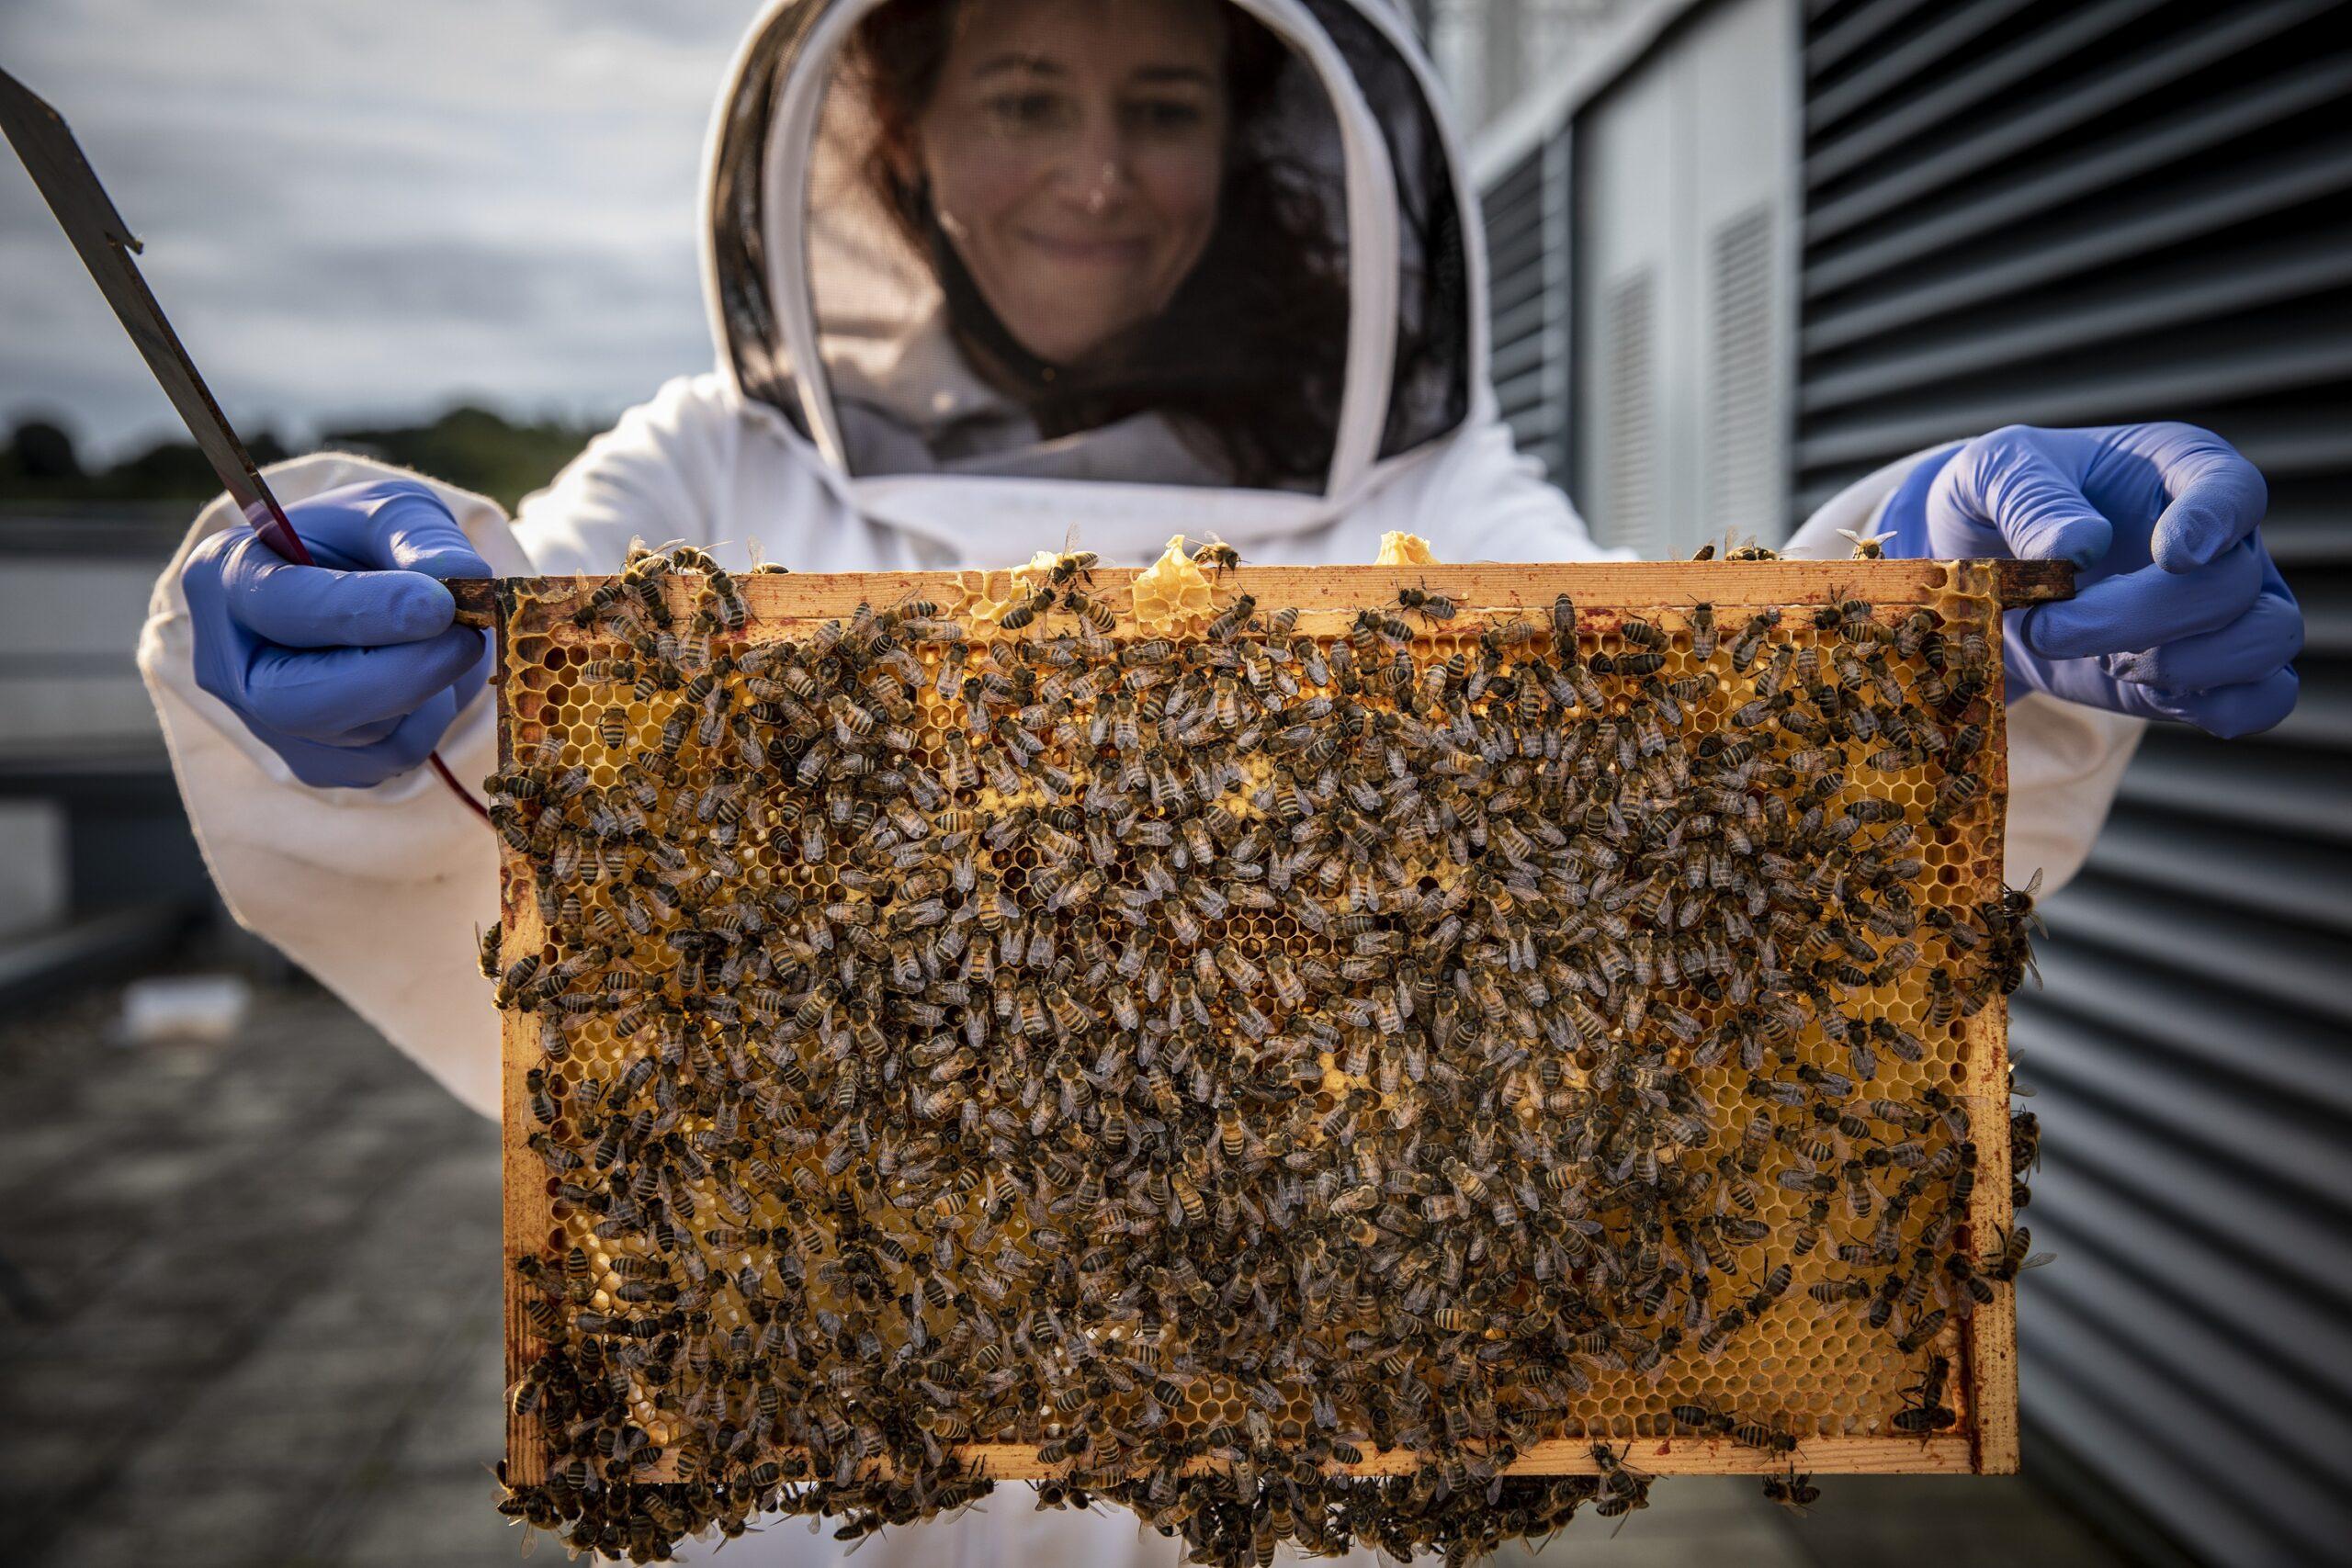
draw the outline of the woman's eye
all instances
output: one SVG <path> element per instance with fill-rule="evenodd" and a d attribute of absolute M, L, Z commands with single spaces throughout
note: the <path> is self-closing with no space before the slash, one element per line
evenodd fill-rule
<path fill-rule="evenodd" d="M 1055 94 L 1039 92 L 1003 95 L 988 101 L 987 107 L 991 118 L 1006 128 L 1023 130 L 1051 128 L 1060 122 L 1064 117 L 1062 99 Z"/>
<path fill-rule="evenodd" d="M 1134 107 L 1130 112 L 1135 123 L 1144 130 L 1162 133 L 1188 130 L 1199 125 L 1204 119 L 1204 112 L 1200 105 L 1189 101 L 1162 100 L 1147 102 Z"/>

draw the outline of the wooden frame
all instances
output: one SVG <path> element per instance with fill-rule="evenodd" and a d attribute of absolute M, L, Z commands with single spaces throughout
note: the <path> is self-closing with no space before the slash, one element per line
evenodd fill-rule
<path fill-rule="evenodd" d="M 1572 593 L 1587 623 L 1606 626 L 1617 610 L 1678 612 L 1703 599 L 1724 613 L 1809 603 L 1863 591 L 1883 611 L 1934 603 L 1950 617 L 1973 604 L 1998 662 L 2000 609 L 2069 596 L 2072 570 L 2054 562 L 1773 561 L 1409 567 L 1240 568 L 1217 582 L 1222 599 L 1249 592 L 1262 605 L 1299 607 L 1301 631 L 1337 633 L 1365 605 L 1392 603 L 1400 586 L 1452 596 L 1466 625 L 1487 615 L 1544 615 L 1556 593 Z M 1806 1438 L 1797 1466 L 1817 1473 L 2007 1473 L 2018 1467 L 2014 1292 L 2006 1291 L 1948 1330 L 1962 1426 L 1925 1438 L 1887 1433 Z M 503 1032 L 506 1367 L 512 1381 L 542 1351 L 523 1314 L 528 1294 L 513 1267 L 521 1258 L 542 1256 L 556 1235 L 542 1166 L 524 1143 L 531 1123 L 523 1074 L 538 1055 L 536 1032 L 522 1013 L 508 1012 Z M 948 609 L 1004 599 L 1012 587 L 1005 573 L 767 574 L 738 580 L 757 626 L 786 635 L 876 605 L 925 597 Z M 1996 1003 L 1968 1023 L 1964 1081 L 1981 1158 L 1967 1224 L 1977 1238 L 1991 1236 L 2011 1222 L 2006 1009 Z M 453 584 L 464 620 L 495 628 L 498 655 L 500 765 L 513 762 L 509 638 L 535 632 L 561 637 L 570 614 L 598 584 L 594 579 L 515 579 Z M 1779 1473 L 1790 1461 L 1724 1440 L 1679 1436 L 1631 1440 L 1622 1462 L 1653 1473 Z M 502 902 L 507 952 L 536 950 L 541 934 L 526 863 L 510 852 L 502 854 Z M 1987 801 L 1979 830 L 1997 834 L 2007 820 L 2006 734 L 1997 700 L 1986 726 Z M 536 1417 L 509 1414 L 507 1481 L 519 1486 L 545 1479 L 543 1438 Z M 1588 1439 L 1536 1443 L 1511 1469 L 1518 1473 L 1591 1473 L 1599 1469 Z M 1026 1480 L 1052 1472 L 1023 1445 L 972 1445 L 993 1476 Z M 1097 570 L 1097 596 L 1118 606 L 1133 571 Z M 1411 1454 L 1369 1451 L 1361 1472 L 1391 1473 L 1412 1468 Z M 1992 882 L 1978 897 L 1998 894 L 1997 843 Z M 685 607 L 687 588 L 673 581 L 673 604 Z"/>

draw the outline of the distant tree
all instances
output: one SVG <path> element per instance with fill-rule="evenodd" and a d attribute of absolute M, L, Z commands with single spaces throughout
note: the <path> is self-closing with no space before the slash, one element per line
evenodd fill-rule
<path fill-rule="evenodd" d="M 600 428 L 556 422 L 518 423 L 478 405 L 459 404 L 425 425 L 341 428 L 322 434 L 322 448 L 352 451 L 401 465 L 492 497 L 511 511 L 526 494 L 545 485 Z"/>
<path fill-rule="evenodd" d="M 0 451 L 0 476 L 37 483 L 73 482 L 84 479 L 84 472 L 71 434 L 62 427 L 46 419 L 35 417 L 20 420 L 12 430 L 5 451 Z"/>
<path fill-rule="evenodd" d="M 209 461 L 191 442 L 178 440 L 157 443 L 127 458 L 96 478 L 98 487 L 107 499 L 207 499 L 220 491 L 220 485 Z M 283 460 L 288 454 L 274 434 L 265 430 L 253 436 L 247 450 L 257 465 Z"/>
<path fill-rule="evenodd" d="M 554 422 L 516 423 L 486 408 L 469 404 L 453 407 L 425 424 L 349 427 L 327 432 L 319 449 L 348 451 L 415 469 L 419 472 L 490 496 L 512 511 L 522 496 L 546 484 L 600 428 Z M 0 455 L 0 503 L 176 501 L 200 503 L 220 491 L 219 481 L 197 447 L 185 440 L 159 442 L 95 474 L 82 468 L 69 433 L 48 420 L 28 419 L 17 423 Z M 273 433 L 264 430 L 252 434 L 248 450 L 259 465 L 280 461 L 290 454 Z"/>

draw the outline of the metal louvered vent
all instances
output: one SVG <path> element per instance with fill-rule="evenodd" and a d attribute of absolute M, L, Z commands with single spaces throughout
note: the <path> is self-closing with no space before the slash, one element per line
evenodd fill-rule
<path fill-rule="evenodd" d="M 1600 543 L 1645 550 L 1658 529 L 1657 335 L 1654 274 L 1645 267 L 1605 286 L 1602 294 L 1602 431 L 1600 512 L 1592 524 Z"/>
<path fill-rule="evenodd" d="M 2083 878 L 2047 906 L 2046 989 L 2018 998 L 2012 1040 L 2044 1123 L 2044 1163 L 2026 1220 L 2061 1259 L 2020 1293 L 2028 1438 L 2055 1445 L 2177 1547 L 2217 1564 L 2343 1561 L 2352 1531 L 2352 6 L 2328 0 L 2056 0 L 1939 5 L 1909 0 L 1811 0 L 1806 26 L 1803 255 L 1793 511 L 1801 515 L 1854 477 L 1915 449 L 2008 423 L 2075 423 L 2180 417 L 2217 429 L 2263 467 L 2272 484 L 2268 541 L 2310 617 L 2301 710 L 2275 733 L 2231 743 L 2166 726 L 2148 735 Z"/>
<path fill-rule="evenodd" d="M 1774 538 L 1781 501 L 1779 372 L 1772 342 L 1773 237 L 1770 207 L 1759 205 L 1719 225 L 1710 244 L 1709 265 L 1712 362 L 1707 383 L 1710 435 L 1703 457 L 1709 465 L 1704 516 L 1713 531 Z"/>
<path fill-rule="evenodd" d="M 1567 305 L 1563 276 L 1566 249 L 1559 231 L 1563 219 L 1559 180 L 1549 174 L 1555 152 L 1549 143 L 1537 146 L 1481 194 L 1488 263 L 1491 368 L 1502 417 L 1511 430 L 1518 448 L 1542 458 L 1555 480 L 1565 469 L 1565 413 L 1561 388 L 1566 371 L 1564 337 Z"/>

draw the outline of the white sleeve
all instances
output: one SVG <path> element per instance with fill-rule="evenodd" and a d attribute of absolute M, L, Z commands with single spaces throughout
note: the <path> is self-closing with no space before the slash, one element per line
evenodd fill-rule
<path fill-rule="evenodd" d="M 1510 428 L 1498 420 L 1489 420 L 1456 437 L 1417 479 L 1421 490 L 1411 505 L 1411 530 L 1429 541 L 1440 559 L 1447 562 L 1634 559 L 1634 552 L 1602 547 L 1596 543 L 1566 493 L 1544 478 L 1542 461 L 1517 449 Z"/>
<path fill-rule="evenodd" d="M 2044 896 L 2073 880 L 2089 853 L 2146 726 L 2144 720 L 2034 693 L 2011 705 L 2007 715 L 2009 791 L 2004 878 L 2013 886 L 2024 886 L 2038 870 Z M 1950 447 L 1938 446 L 1913 455 L 1861 478 L 1823 504 L 1781 549 L 1785 556 L 1806 558 L 1838 558 L 1852 547 L 1838 531 L 1874 529 L 1883 505 L 1916 465 Z"/>
<path fill-rule="evenodd" d="M 210 534 L 244 524 L 225 495 L 206 507 L 155 586 L 138 655 L 199 848 L 231 913 L 328 987 L 469 1106 L 495 1117 L 500 1106 L 498 1027 L 489 985 L 476 970 L 474 931 L 499 919 L 496 847 L 492 831 L 426 768 L 363 790 L 304 785 L 222 703 L 198 689 L 194 675 L 191 628 L 179 575 L 189 550 Z M 267 478 L 283 503 L 370 478 L 416 478 L 441 498 L 496 575 L 616 570 L 630 537 L 701 539 L 708 525 L 709 455 L 735 437 L 707 427 L 728 416 L 698 379 L 673 383 L 588 448 L 548 488 L 527 498 L 514 524 L 489 499 L 377 462 L 324 454 L 272 466 Z M 493 706 L 486 692 L 463 711 L 441 742 L 440 755 L 470 792 L 495 768 Z"/>

